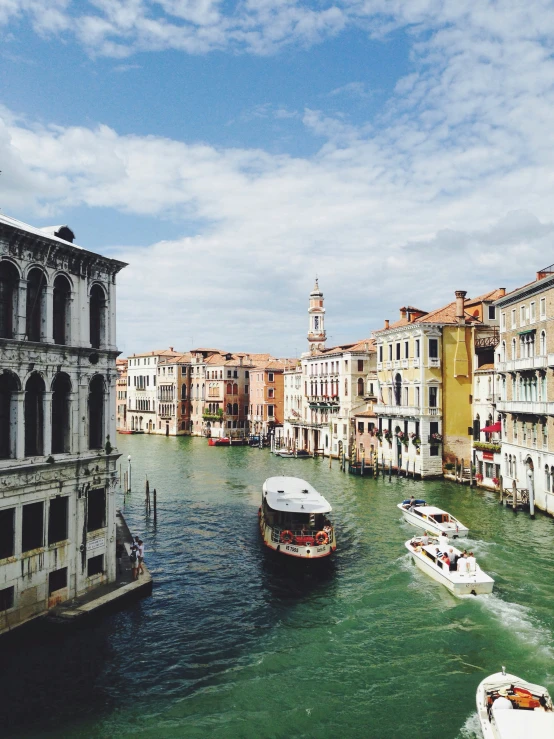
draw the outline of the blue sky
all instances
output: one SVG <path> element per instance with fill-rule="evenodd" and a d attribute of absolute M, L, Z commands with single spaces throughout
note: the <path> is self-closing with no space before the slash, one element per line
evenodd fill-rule
<path fill-rule="evenodd" d="M 552 126 L 554 99 L 553 12 L 547 0 L 470 3 L 465 0 L 343 0 L 335 3 L 286 0 L 228 3 L 205 0 L 0 0 L 2 86 L 0 100 L 0 207 L 6 213 L 33 224 L 69 223 L 81 245 L 129 261 L 119 283 L 119 345 L 125 353 L 166 345 L 189 349 L 191 335 L 197 344 L 292 355 L 305 349 L 307 296 L 317 272 L 326 297 L 327 329 L 333 343 L 362 339 L 408 302 L 430 309 L 450 300 L 456 288 L 474 295 L 502 285 L 508 289 L 531 279 L 536 269 L 552 262 Z"/>

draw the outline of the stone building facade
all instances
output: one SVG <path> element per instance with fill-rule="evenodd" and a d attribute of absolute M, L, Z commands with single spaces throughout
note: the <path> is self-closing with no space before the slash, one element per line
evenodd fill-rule
<path fill-rule="evenodd" d="M 500 399 L 495 406 L 501 417 L 502 429 L 502 443 L 501 450 L 503 487 L 510 489 L 515 485 L 520 490 L 528 491 L 532 485 L 537 507 L 554 514 L 554 511 L 554 265 L 537 272 L 536 280 L 500 298 L 495 304 L 500 313 L 500 344 L 497 350 L 495 368 L 500 378 Z"/>
<path fill-rule="evenodd" d="M 155 433 L 157 425 L 157 420 L 156 416 L 158 399 L 157 386 L 158 375 L 157 370 L 159 361 L 180 356 L 171 346 L 169 349 L 159 350 L 129 355 L 127 368 L 128 382 L 127 409 L 127 430 L 142 433 Z"/>
<path fill-rule="evenodd" d="M 39 229 L 0 215 L 0 633 L 41 614 L 54 605 L 115 579 L 115 549 L 116 423 L 116 276 L 125 263 L 108 259 L 73 244 L 74 235 L 67 226 Z"/>
<path fill-rule="evenodd" d="M 191 365 L 192 355 L 188 352 L 174 357 L 160 358 L 157 365 L 157 393 L 156 416 L 154 432 L 158 434 L 168 435 L 190 435 L 191 429 L 190 397 Z"/>

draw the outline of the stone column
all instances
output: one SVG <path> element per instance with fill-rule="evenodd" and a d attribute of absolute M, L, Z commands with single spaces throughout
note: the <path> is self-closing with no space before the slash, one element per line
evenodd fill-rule
<path fill-rule="evenodd" d="M 24 340 L 26 333 L 26 314 L 27 292 L 27 280 L 20 278 L 19 283 L 18 296 L 16 310 L 14 317 L 14 338 L 20 341 Z"/>
<path fill-rule="evenodd" d="M 20 391 L 13 393 L 15 401 L 15 458 L 22 459 L 25 457 L 25 428 L 24 409 L 25 391 Z"/>
<path fill-rule="evenodd" d="M 43 392 L 43 452 L 44 456 L 50 456 L 52 452 L 52 397 L 53 393 L 50 391 Z"/>
<path fill-rule="evenodd" d="M 77 439 L 77 446 L 73 451 L 81 453 L 88 451 L 88 431 L 89 427 L 88 420 L 88 393 L 89 387 L 85 377 L 79 381 L 77 401 L 75 404 L 77 409 L 77 423 L 75 427 L 75 431 Z"/>
<path fill-rule="evenodd" d="M 53 343 L 53 286 L 45 286 L 44 307 L 44 313 L 41 319 L 41 341 L 48 343 Z"/>

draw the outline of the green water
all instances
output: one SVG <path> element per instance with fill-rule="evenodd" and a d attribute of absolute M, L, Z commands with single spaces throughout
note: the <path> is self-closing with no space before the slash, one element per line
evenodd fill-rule
<path fill-rule="evenodd" d="M 10 715 L 10 736 L 251 738 L 312 737 L 436 737 L 441 739 L 478 736 L 474 691 L 482 678 L 506 665 L 509 671 L 554 689 L 553 520 L 539 514 L 535 520 L 499 506 L 492 494 L 442 482 L 358 478 L 340 472 L 336 462 L 280 459 L 257 449 L 208 447 L 205 440 L 121 435 L 117 440 L 124 459 L 132 454 L 135 492 L 123 507 L 132 531 L 143 534 L 156 586 L 152 597 L 76 632 L 44 643 L 38 635 L 26 651 L 27 666 L 21 671 L 21 647 L 6 649 L 0 687 L 1 718 Z M 338 543 L 336 557 L 326 564 L 291 561 L 263 549 L 256 524 L 263 479 L 280 473 L 307 478 L 332 504 Z M 458 599 L 414 567 L 403 545 L 415 530 L 402 521 L 395 504 L 412 493 L 452 512 L 470 529 L 469 544 L 483 569 L 496 579 L 493 595 Z M 158 526 L 144 512 L 143 485 L 146 472 L 158 493 Z"/>

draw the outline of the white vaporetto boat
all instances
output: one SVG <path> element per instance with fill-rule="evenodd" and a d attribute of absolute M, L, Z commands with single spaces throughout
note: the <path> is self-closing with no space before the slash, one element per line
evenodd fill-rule
<path fill-rule="evenodd" d="M 437 535 L 446 532 L 449 538 L 467 537 L 469 529 L 449 513 L 439 508 L 433 506 L 429 506 L 424 500 L 412 500 L 405 500 L 396 506 L 401 510 L 406 521 L 412 525 Z"/>
<path fill-rule="evenodd" d="M 334 529 L 326 515 L 333 510 L 328 501 L 307 482 L 299 478 L 280 476 L 268 478 L 263 485 L 262 504 L 259 510 L 259 521 L 261 534 L 265 545 L 276 551 L 293 557 L 309 559 L 318 559 L 329 556 L 336 548 Z"/>
<path fill-rule="evenodd" d="M 415 537 L 404 543 L 416 565 L 425 573 L 448 588 L 455 595 L 476 595 L 492 593 L 494 581 L 491 577 L 482 571 L 478 564 L 474 560 L 475 568 L 473 572 L 467 572 L 451 571 L 448 564 L 437 554 L 437 550 L 441 553 L 440 542 L 436 540 L 426 545 L 421 538 Z M 448 544 L 448 550 L 452 549 L 455 556 L 460 557 L 461 551 Z"/>
<path fill-rule="evenodd" d="M 554 735 L 554 714 L 552 700 L 546 687 L 530 683 L 514 675 L 507 674 L 503 667 L 501 672 L 493 674 L 483 680 L 478 686 L 476 696 L 477 709 L 484 739 L 552 739 Z"/>

